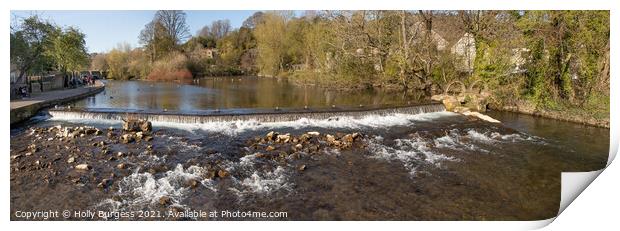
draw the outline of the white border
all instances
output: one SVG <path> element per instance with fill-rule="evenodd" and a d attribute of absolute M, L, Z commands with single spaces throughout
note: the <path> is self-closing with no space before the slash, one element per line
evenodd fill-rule
<path fill-rule="evenodd" d="M 612 41 L 620 41 L 617 35 L 619 18 L 617 13 L 619 5 L 609 0 L 547 0 L 543 1 L 535 0 L 506 1 L 496 0 L 470 0 L 466 1 L 450 0 L 415 1 L 411 0 L 383 0 L 362 2 L 353 0 L 317 0 L 311 1 L 269 0 L 239 0 L 201 1 L 179 0 L 170 1 L 130 0 L 82 1 L 60 0 L 50 1 L 21 0 L 17 1 L 0 1 L 3 16 L 0 27 L 4 29 L 4 36 L 0 36 L 3 52 L 1 69 L 2 73 L 9 73 L 8 41 L 10 10 L 145 10 L 168 9 L 199 10 L 281 10 L 358 9 L 430 9 L 441 10 L 464 9 L 577 9 L 581 10 L 592 9 L 611 10 Z M 20 226 L 27 225 L 33 228 L 52 230 L 72 228 L 82 228 L 99 230 L 115 228 L 162 229 L 196 229 L 191 225 L 200 225 L 201 229 L 221 229 L 240 228 L 254 230 L 280 228 L 303 230 L 314 230 L 324 228 L 373 229 L 399 228 L 408 229 L 416 228 L 467 229 L 486 230 L 536 228 L 543 226 L 554 219 L 544 221 L 528 222 L 309 222 L 212 222 L 208 223 L 200 222 L 72 222 L 11 222 L 10 226 Z M 618 219 L 610 214 L 617 214 L 618 196 L 618 164 L 611 164 L 582 196 L 566 209 L 553 225 L 546 228 L 561 229 L 607 227 L 618 227 Z M 2 158 L 2 192 L 2 205 L 4 209 L 0 216 L 6 223 L 9 219 L 9 173 L 8 169 L 9 163 L 8 153 L 4 153 L 6 158 Z M 617 65 L 612 65 L 611 91 L 611 118 L 618 118 L 618 107 L 614 105 L 618 98 L 618 76 L 614 71 Z M 6 152 L 9 148 L 9 117 L 8 114 L 0 125 L 3 131 L 0 141 Z M 610 161 L 618 149 L 618 129 L 614 119 L 612 119 Z M 6 108 L 9 108 L 9 92 L 4 90 L 3 99 L 0 103 Z M 612 42 L 612 64 L 618 59 L 618 47 Z M 8 89 L 8 77 L 0 83 L 0 89 Z M 581 185 L 591 180 L 589 176 Z M 572 181 L 563 176 L 563 180 Z M 597 225 L 593 226 L 594 221 Z"/>

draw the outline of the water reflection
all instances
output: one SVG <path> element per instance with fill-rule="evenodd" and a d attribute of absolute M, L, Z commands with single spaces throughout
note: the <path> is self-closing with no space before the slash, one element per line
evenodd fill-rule
<path fill-rule="evenodd" d="M 145 110 L 196 111 L 214 109 L 239 109 L 302 108 L 306 106 L 310 108 L 349 107 L 370 107 L 403 105 L 413 102 L 422 102 L 424 98 L 422 94 L 395 92 L 389 92 L 371 89 L 356 91 L 343 91 L 329 90 L 315 86 L 300 86 L 283 79 L 249 77 L 212 77 L 197 79 L 188 83 L 155 82 L 137 81 L 108 81 L 104 93 L 99 94 L 92 98 L 82 100 L 73 104 L 77 107 L 94 108 L 111 108 Z"/>

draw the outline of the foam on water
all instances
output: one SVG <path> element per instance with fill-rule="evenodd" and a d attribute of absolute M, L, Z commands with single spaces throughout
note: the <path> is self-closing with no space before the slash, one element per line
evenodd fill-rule
<path fill-rule="evenodd" d="M 108 207 L 114 211 L 120 210 L 133 211 L 148 208 L 159 204 L 159 199 L 165 196 L 170 198 L 173 205 L 183 207 L 187 207 L 181 203 L 189 187 L 187 183 L 190 179 L 201 180 L 204 173 L 204 169 L 197 166 L 191 166 L 185 169 L 179 164 L 174 170 L 166 172 L 163 177 L 157 178 L 149 172 L 139 173 L 136 172 L 122 179 L 119 183 L 119 188 L 116 194 L 122 197 L 122 201 L 105 200 L 96 207 Z M 201 181 L 204 186 L 208 187 L 210 182 Z"/>
<path fill-rule="evenodd" d="M 415 114 L 368 115 L 358 118 L 347 116 L 334 117 L 327 119 L 313 119 L 303 118 L 295 121 L 275 122 L 260 122 L 253 120 L 225 122 L 210 122 L 202 124 L 189 124 L 165 122 L 153 122 L 154 126 L 165 126 L 190 131 L 201 130 L 209 132 L 214 132 L 221 133 L 232 136 L 246 131 L 265 130 L 283 128 L 291 128 L 296 129 L 312 127 L 323 128 L 356 129 L 365 129 L 382 128 L 394 126 L 402 126 L 411 124 L 417 121 L 427 121 L 447 116 L 454 116 L 458 114 L 450 112 L 431 112 L 433 113 Z"/>
<path fill-rule="evenodd" d="M 233 186 L 228 189 L 233 192 L 241 199 L 250 194 L 266 194 L 280 189 L 291 190 L 292 183 L 288 182 L 288 171 L 284 167 L 279 166 L 272 170 L 265 170 L 255 167 L 257 163 L 256 153 L 251 155 L 247 155 L 239 159 L 239 162 L 233 162 L 227 161 L 222 164 L 227 170 L 237 176 L 230 177 L 233 181 Z"/>
<path fill-rule="evenodd" d="M 467 143 L 462 141 L 462 136 L 459 134 L 457 129 L 452 129 L 444 136 L 436 138 L 433 141 L 435 147 L 440 148 L 448 148 L 454 150 L 463 150 L 478 151 L 487 152 L 487 151 L 478 147 L 473 144 Z"/>
<path fill-rule="evenodd" d="M 369 114 L 361 116 L 335 115 L 325 119 L 307 118 L 301 118 L 290 121 L 268 122 L 261 122 L 254 119 L 226 121 L 213 121 L 201 123 L 187 123 L 163 121 L 154 120 L 150 122 L 155 126 L 167 127 L 194 132 L 200 130 L 204 131 L 221 133 L 232 136 L 242 132 L 262 129 L 293 128 L 317 127 L 322 128 L 347 128 L 352 129 L 375 128 L 382 128 L 386 127 L 408 125 L 416 121 L 426 121 L 435 119 L 441 117 L 458 115 L 455 113 L 444 111 L 432 112 L 415 114 L 399 113 L 375 114 Z M 67 121 L 72 122 L 102 124 L 111 124 L 118 125 L 122 121 L 110 119 L 104 116 L 100 118 L 90 118 L 89 116 L 98 117 L 97 113 L 84 113 L 55 111 L 51 120 Z"/>
<path fill-rule="evenodd" d="M 480 132 L 470 128 L 467 132 L 468 137 L 474 140 L 485 143 L 506 142 L 504 141 L 512 142 L 527 141 L 540 142 L 544 143 L 541 138 L 522 133 L 501 134 L 498 132 Z"/>
<path fill-rule="evenodd" d="M 104 119 L 98 119 L 100 118 L 95 119 L 79 117 L 63 116 L 50 116 L 47 120 L 54 121 L 59 121 L 73 123 L 93 124 L 110 125 L 118 125 L 118 126 L 122 125 L 122 121 L 120 120 Z"/>
<path fill-rule="evenodd" d="M 428 147 L 430 143 L 420 138 L 406 139 L 398 139 L 394 140 L 395 144 L 395 147 L 391 147 L 383 144 L 383 137 L 378 136 L 368 140 L 368 150 L 372 153 L 373 157 L 381 159 L 398 161 L 402 163 L 406 169 L 410 171 L 410 174 L 415 174 L 417 167 L 423 164 L 430 164 L 439 167 L 442 161 L 456 161 L 456 158 L 446 156 L 440 153 L 434 152 Z"/>
<path fill-rule="evenodd" d="M 284 188 L 290 189 L 291 184 L 287 182 L 287 178 L 286 171 L 283 167 L 279 166 L 275 170 L 264 172 L 254 171 L 251 176 L 243 179 L 239 181 L 241 185 L 247 189 L 246 192 L 257 193 L 267 193 Z"/>
<path fill-rule="evenodd" d="M 468 131 L 467 129 L 467 137 L 468 137 L 473 140 L 484 143 L 492 143 L 498 140 L 491 138 L 492 137 L 486 134 L 488 133 L 481 133 L 473 129 L 469 129 Z"/>
<path fill-rule="evenodd" d="M 491 145 L 498 143 L 515 142 L 520 142 L 527 141 L 529 142 L 546 143 L 540 138 L 521 133 L 500 134 L 499 132 L 481 131 L 474 129 L 466 129 L 464 133 L 463 133 L 457 129 L 451 129 L 445 136 L 439 137 L 434 139 L 434 145 L 438 148 L 448 148 L 454 150 L 462 150 L 477 151 L 483 153 L 488 153 L 489 151 L 480 146 Z"/>

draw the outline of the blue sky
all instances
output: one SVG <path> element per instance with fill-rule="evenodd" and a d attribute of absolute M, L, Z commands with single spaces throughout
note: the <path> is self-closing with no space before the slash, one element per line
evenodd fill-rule
<path fill-rule="evenodd" d="M 144 25 L 152 20 L 155 11 L 128 11 L 11 11 L 11 23 L 17 18 L 26 17 L 35 14 L 52 21 L 57 25 L 62 27 L 71 26 L 78 27 L 82 32 L 86 34 L 86 46 L 90 52 L 105 52 L 110 50 L 120 43 L 125 42 L 129 43 L 133 47 L 138 46 L 138 36 Z M 205 25 L 210 25 L 212 21 L 223 19 L 229 19 L 233 28 L 238 28 L 246 18 L 252 15 L 256 11 L 185 11 L 187 14 L 187 22 L 190 28 L 190 33 L 193 35 Z"/>

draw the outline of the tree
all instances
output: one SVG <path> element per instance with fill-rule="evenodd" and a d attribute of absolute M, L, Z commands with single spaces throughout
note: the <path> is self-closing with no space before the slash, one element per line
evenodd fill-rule
<path fill-rule="evenodd" d="M 257 11 L 259 12 L 256 12 L 251 16 L 246 19 L 242 24 L 242 26 L 243 28 L 254 29 L 256 26 L 257 25 L 262 23 L 265 14 L 261 11 Z"/>
<path fill-rule="evenodd" d="M 131 47 L 126 43 L 124 44 L 118 44 L 116 48 L 112 49 L 106 56 L 106 60 L 109 66 L 109 70 L 108 77 L 114 79 L 129 79 L 129 65 L 130 59 L 129 52 L 131 51 Z"/>
<path fill-rule="evenodd" d="M 583 104 L 594 94 L 608 95 L 609 87 L 594 87 L 601 83 L 605 83 L 609 73 L 605 68 L 608 62 L 609 46 L 609 11 L 525 11 L 519 18 L 518 25 L 522 32 L 531 56 L 528 65 L 526 93 L 539 105 L 547 106 L 556 99 L 566 100 L 574 104 Z M 596 88 L 600 91 L 592 91 Z"/>
<path fill-rule="evenodd" d="M 170 37 L 166 29 L 163 24 L 158 21 L 153 21 L 145 25 L 139 36 L 139 40 L 146 50 L 149 55 L 152 63 L 153 62 L 162 57 L 163 57 L 170 52 L 177 49 L 177 45 L 172 37 Z"/>
<path fill-rule="evenodd" d="M 280 71 L 284 70 L 284 60 L 286 51 L 284 38 L 283 36 L 286 32 L 286 21 L 284 17 L 274 12 L 268 12 L 263 17 L 263 23 L 256 25 L 254 32 L 257 42 L 257 47 L 259 56 L 257 58 L 257 63 L 263 74 L 270 75 L 277 75 Z"/>
<path fill-rule="evenodd" d="M 103 71 L 107 71 L 109 67 L 108 66 L 106 59 L 106 54 L 102 53 L 97 53 L 99 54 L 95 54 L 91 61 L 91 64 L 90 69 L 94 70 Z"/>
<path fill-rule="evenodd" d="M 226 36 L 218 40 L 217 44 L 218 52 L 219 53 L 218 57 L 222 64 L 228 66 L 241 66 L 242 56 L 254 48 L 256 43 L 254 37 L 249 29 L 245 28 L 241 28 L 233 31 Z M 250 68 L 248 63 L 246 63 L 246 69 Z"/>
<path fill-rule="evenodd" d="M 206 38 L 211 36 L 211 31 L 209 26 L 207 25 L 206 25 L 202 27 L 201 30 L 198 31 L 197 36 L 197 37 L 201 37 Z"/>
<path fill-rule="evenodd" d="M 459 11 L 459 15 L 463 28 L 467 34 L 473 37 L 475 46 L 475 54 L 473 58 L 473 69 L 469 77 L 466 82 L 473 84 L 479 82 L 488 89 L 493 91 L 502 89 L 501 84 L 515 80 L 509 78 L 514 70 L 514 66 L 511 60 L 516 56 L 520 54 L 523 47 L 522 40 L 519 30 L 515 26 L 516 16 L 513 11 Z"/>
<path fill-rule="evenodd" d="M 210 33 L 212 37 L 213 37 L 217 40 L 222 38 L 227 35 L 231 30 L 232 26 L 231 28 L 230 22 L 227 18 L 226 20 L 217 20 L 211 23 L 211 29 Z"/>
<path fill-rule="evenodd" d="M 161 10 L 156 12 L 153 20 L 144 26 L 146 27 L 140 32 L 139 39 L 140 43 L 144 46 L 151 59 L 152 62 L 166 55 L 170 52 L 178 49 L 180 44 L 189 37 L 189 28 L 186 22 L 186 16 L 184 12 L 175 10 L 169 11 Z"/>
<path fill-rule="evenodd" d="M 85 35 L 77 29 L 73 27 L 69 27 L 63 31 L 58 31 L 56 37 L 55 35 L 51 43 L 50 49 L 47 50 L 47 54 L 54 59 L 59 70 L 64 72 L 68 71 L 73 72 L 79 71 L 85 67 L 87 67 L 89 63 L 89 59 L 85 44 Z"/>
<path fill-rule="evenodd" d="M 15 64 L 19 71 L 19 75 L 16 81 L 18 83 L 22 82 L 25 75 L 29 72 L 38 72 L 49 68 L 52 61 L 45 56 L 45 52 L 46 47 L 50 46 L 54 33 L 55 27 L 49 22 L 41 20 L 38 16 L 34 15 L 27 18 L 23 19 L 19 25 L 11 28 L 10 43 L 10 55 L 11 63 Z"/>
<path fill-rule="evenodd" d="M 155 21 L 160 23 L 168 37 L 176 44 L 180 44 L 182 42 L 190 36 L 189 31 L 189 27 L 186 22 L 186 15 L 183 11 L 175 10 L 160 10 L 156 12 L 154 20 Z"/>

